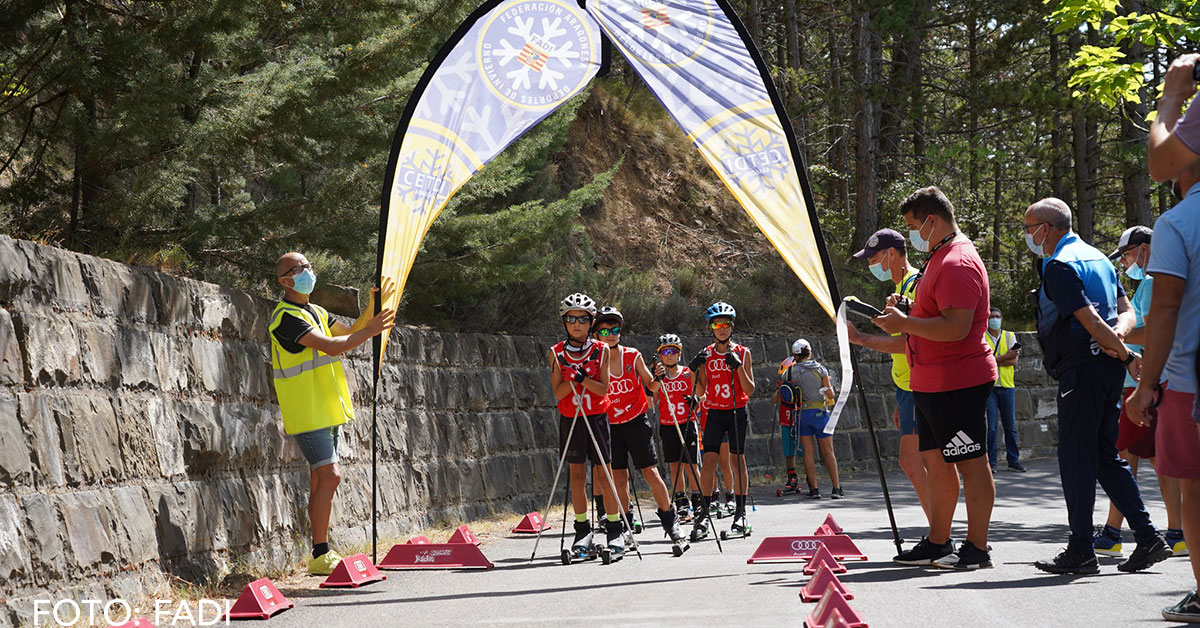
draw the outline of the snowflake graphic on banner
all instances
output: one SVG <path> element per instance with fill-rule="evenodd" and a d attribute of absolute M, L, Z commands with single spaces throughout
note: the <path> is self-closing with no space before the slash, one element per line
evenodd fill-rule
<path fill-rule="evenodd" d="M 496 20 L 488 24 L 480 35 L 481 71 L 492 88 L 499 96 L 516 105 L 539 109 L 554 106 L 575 92 L 587 78 L 591 61 L 591 34 L 579 15 L 556 3 L 533 3 L 546 5 L 542 10 L 543 15 L 535 17 L 522 17 L 517 4 L 510 10 L 502 12 Z"/>
<path fill-rule="evenodd" d="M 410 208 L 413 213 L 422 215 L 441 205 L 449 195 L 451 183 L 448 168 L 449 153 L 439 150 L 425 149 L 408 155 L 396 172 L 394 191 L 403 205 Z"/>
<path fill-rule="evenodd" d="M 725 143 L 726 151 L 720 156 L 726 170 L 739 186 L 756 193 L 774 190 L 787 174 L 790 168 L 787 146 L 778 135 L 752 128 L 732 132 Z"/>

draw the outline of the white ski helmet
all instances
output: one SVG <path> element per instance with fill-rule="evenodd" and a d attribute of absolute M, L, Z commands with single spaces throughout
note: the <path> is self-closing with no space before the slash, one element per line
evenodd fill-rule
<path fill-rule="evenodd" d="M 791 353 L 794 355 L 800 355 L 806 353 L 811 352 L 811 348 L 809 342 L 802 338 L 796 340 L 791 346 Z"/>
<path fill-rule="evenodd" d="M 659 337 L 657 350 L 660 350 L 665 347 L 672 346 L 677 348 L 681 353 L 683 349 L 680 337 L 674 334 L 664 334 Z"/>
<path fill-rule="evenodd" d="M 568 312 L 574 310 L 582 310 L 595 317 L 597 313 L 596 305 L 594 300 L 585 294 L 581 293 L 575 293 L 564 298 L 560 304 L 559 313 L 561 318 Z"/>

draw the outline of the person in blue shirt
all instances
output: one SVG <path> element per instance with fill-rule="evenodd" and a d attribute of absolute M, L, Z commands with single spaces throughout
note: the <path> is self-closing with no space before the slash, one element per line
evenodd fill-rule
<path fill-rule="evenodd" d="M 1124 338 L 1131 350 L 1142 352 L 1153 287 L 1153 277 L 1145 273 L 1151 254 L 1152 229 L 1144 226 L 1129 227 L 1120 237 L 1117 249 L 1108 257 L 1118 263 L 1130 279 L 1139 282 L 1131 302 L 1136 319 L 1135 327 Z M 1123 407 L 1119 420 L 1118 436 L 1115 445 L 1121 457 L 1128 462 L 1136 479 L 1140 459 L 1147 459 L 1152 466 L 1156 466 L 1155 432 L 1156 421 L 1145 427 L 1133 424 Z M 1167 512 L 1168 528 L 1165 537 L 1175 556 L 1187 555 L 1187 550 L 1180 522 L 1180 497 L 1178 480 L 1158 473 L 1158 482 Z M 1108 518 L 1104 527 L 1098 529 L 1094 537 L 1093 546 L 1097 554 L 1118 557 L 1122 555 L 1122 539 L 1121 528 L 1124 517 L 1114 503 L 1110 503 Z M 1138 383 L 1128 372 L 1125 378 L 1123 398 L 1132 394 Z M 1157 415 L 1152 409 L 1151 416 Z"/>
<path fill-rule="evenodd" d="M 1150 309 L 1154 325 L 1148 326 L 1145 340 L 1146 358 L 1137 388 L 1126 402 L 1126 411 L 1132 421 L 1140 425 L 1148 425 L 1147 409 L 1158 399 L 1156 442 L 1158 473 L 1179 478 L 1184 536 L 1194 546 L 1200 542 L 1200 456 L 1200 438 L 1195 421 L 1194 399 L 1197 388 L 1197 347 L 1200 342 L 1200 243 L 1200 161 L 1194 161 L 1176 179 L 1179 189 L 1186 190 L 1180 203 L 1160 217 L 1154 226 L 1154 244 L 1147 270 L 1155 279 Z M 1170 621 L 1200 622 L 1200 596 L 1193 590 L 1176 605 L 1163 609 L 1163 617 Z M 1200 559 L 1193 553 L 1191 563 L 1194 577 L 1200 585 Z"/>
<path fill-rule="evenodd" d="M 1059 437 L 1058 459 L 1070 530 L 1068 546 L 1052 559 L 1035 562 L 1036 569 L 1057 574 L 1099 574 L 1099 567 L 1093 547 L 1092 518 L 1097 480 L 1133 527 L 1138 546 L 1117 569 L 1127 572 L 1141 571 L 1173 554 L 1150 520 L 1128 464 L 1118 456 L 1115 441 L 1125 367 L 1137 374 L 1139 356 L 1121 340 L 1134 327 L 1135 318 L 1109 258 L 1073 233 L 1070 208 L 1060 199 L 1047 198 L 1030 205 L 1024 216 L 1025 241 L 1031 250 L 1042 259 L 1038 266 L 1042 281 L 1038 291 L 1037 328 L 1045 370 L 1059 382 L 1057 401 Z"/>

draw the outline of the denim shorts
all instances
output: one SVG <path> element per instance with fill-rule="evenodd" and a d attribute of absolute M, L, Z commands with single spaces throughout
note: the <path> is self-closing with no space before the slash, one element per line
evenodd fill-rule
<path fill-rule="evenodd" d="M 895 393 L 899 415 L 899 424 L 898 428 L 901 436 L 906 435 L 917 435 L 917 425 L 915 417 L 915 399 L 912 391 L 906 391 L 896 386 Z"/>
<path fill-rule="evenodd" d="M 338 446 L 340 425 L 292 435 L 312 470 L 322 466 L 339 463 Z"/>

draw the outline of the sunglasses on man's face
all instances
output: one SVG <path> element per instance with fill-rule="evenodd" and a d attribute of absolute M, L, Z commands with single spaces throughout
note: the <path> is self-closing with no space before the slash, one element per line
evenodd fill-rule
<path fill-rule="evenodd" d="M 709 324 L 710 328 L 714 330 L 719 329 L 727 329 L 732 327 L 733 323 L 730 321 L 714 321 Z"/>
<path fill-rule="evenodd" d="M 680 354 L 680 350 L 676 348 L 663 348 L 658 351 L 659 355 L 664 356 L 676 356 Z"/>
<path fill-rule="evenodd" d="M 590 315 L 564 315 L 562 320 L 566 323 L 571 324 L 577 323 L 581 324 L 590 325 L 593 321 L 593 317 Z"/>
<path fill-rule="evenodd" d="M 621 332 L 621 327 L 617 326 L 619 327 L 605 328 L 596 330 L 596 334 L 601 337 L 605 337 L 619 335 Z"/>

